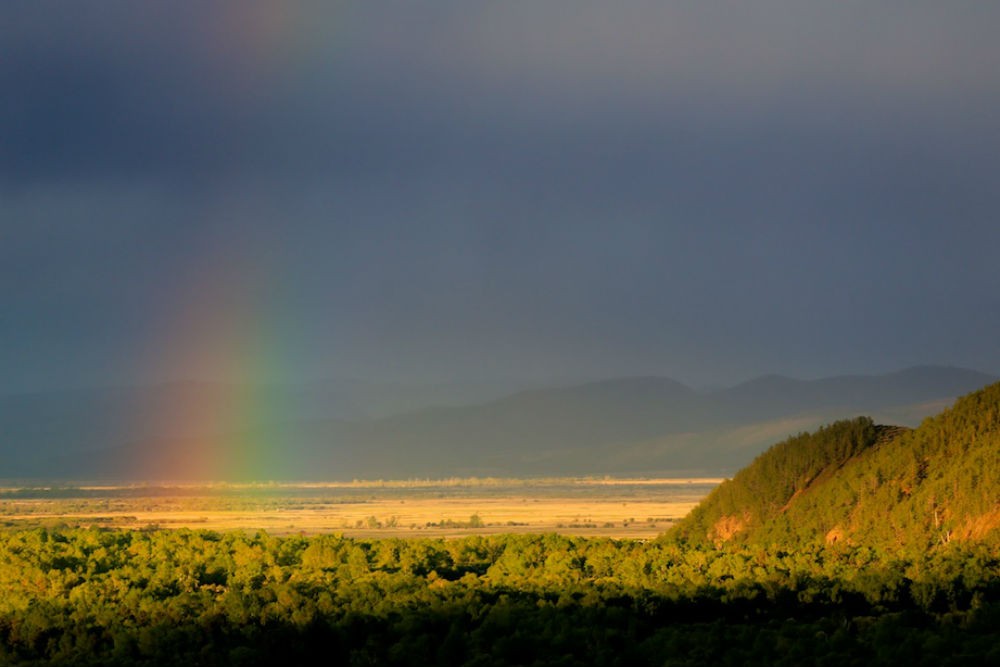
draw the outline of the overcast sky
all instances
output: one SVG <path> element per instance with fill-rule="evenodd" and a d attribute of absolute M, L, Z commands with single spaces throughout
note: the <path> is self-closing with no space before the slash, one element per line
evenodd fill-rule
<path fill-rule="evenodd" d="M 800 377 L 883 372 L 917 364 L 951 364 L 1000 373 L 1000 39 L 1000 3 L 960 1 L 560 2 L 57 2 L 9 0 L 0 7 L 0 389 L 7 391 L 187 378 L 265 380 L 344 376 L 406 380 L 559 379 L 624 375 L 666 375 L 697 385 L 730 383 L 771 372 Z"/>

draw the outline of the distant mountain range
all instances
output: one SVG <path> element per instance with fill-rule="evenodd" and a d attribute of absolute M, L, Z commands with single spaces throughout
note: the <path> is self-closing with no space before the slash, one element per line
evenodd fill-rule
<path fill-rule="evenodd" d="M 417 387 L 380 391 L 372 386 L 311 385 L 238 391 L 225 385 L 177 384 L 149 388 L 68 392 L 0 397 L 0 478 L 111 479 L 323 479 L 558 475 L 728 473 L 745 464 L 775 441 L 849 415 L 866 414 L 883 421 L 914 426 L 960 395 L 998 380 L 992 375 L 950 367 L 917 367 L 886 375 L 837 377 L 808 381 L 769 375 L 726 389 L 701 394 L 667 377 L 634 377 L 523 391 L 490 399 L 488 386 L 477 392 L 422 391 Z M 454 403 L 447 407 L 430 407 L 437 401 Z M 406 412 L 388 416 L 394 405 Z"/>

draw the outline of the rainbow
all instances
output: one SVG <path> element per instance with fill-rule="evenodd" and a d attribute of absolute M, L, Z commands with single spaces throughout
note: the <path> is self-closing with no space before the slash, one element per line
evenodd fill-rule
<path fill-rule="evenodd" d="M 222 199 L 205 211 L 203 231 L 207 237 L 194 249 L 185 274 L 175 277 L 172 294 L 164 299 L 158 323 L 145 353 L 147 374 L 180 383 L 166 387 L 136 434 L 138 439 L 160 438 L 149 457 L 136 462 L 136 475 L 183 479 L 221 480 L 258 478 L 273 467 L 281 448 L 264 426 L 282 411 L 274 394 L 261 388 L 280 379 L 293 357 L 287 333 L 294 320 L 281 306 L 289 299 L 284 271 L 275 250 L 249 232 L 243 239 L 212 238 L 213 221 L 252 213 L 245 208 L 252 204 L 231 197 Z"/>
<path fill-rule="evenodd" d="M 159 315 L 141 355 L 144 375 L 187 384 L 166 386 L 155 404 L 133 428 L 131 438 L 142 452 L 130 465 L 135 475 L 146 478 L 218 480 L 267 478 L 282 456 L 281 435 L 268 426 L 283 412 L 274 394 L 261 388 L 280 380 L 295 359 L 294 338 L 295 314 L 289 312 L 290 288 L 280 249 L 269 243 L 259 228 L 276 229 L 282 220 L 261 220 L 261 208 L 246 191 L 213 191 L 196 217 L 200 229 L 182 274 L 170 277 L 171 284 L 158 307 Z M 210 77 L 213 90 L 237 111 L 244 103 L 265 99 L 301 67 L 324 55 L 316 51 L 328 49 L 334 33 L 341 35 L 343 10 L 321 5 L 308 10 L 294 3 L 250 0 L 199 5 L 198 27 L 190 45 L 196 57 L 205 60 L 200 76 Z M 240 228 L 233 222 L 253 221 L 242 238 L 220 237 L 219 228 Z"/>

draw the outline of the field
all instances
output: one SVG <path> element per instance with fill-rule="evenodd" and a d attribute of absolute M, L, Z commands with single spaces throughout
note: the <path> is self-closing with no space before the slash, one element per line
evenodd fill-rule
<path fill-rule="evenodd" d="M 263 530 L 275 535 L 336 533 L 357 537 L 456 537 L 473 534 L 555 532 L 570 535 L 644 539 L 656 536 L 689 511 L 722 480 L 706 478 L 634 479 L 461 479 L 434 481 L 394 481 L 300 484 L 158 484 L 50 486 L 9 486 L 0 490 L 0 522 L 9 527 L 27 527 L 40 525 L 101 526 L 137 529 L 154 527 L 220 530 Z"/>

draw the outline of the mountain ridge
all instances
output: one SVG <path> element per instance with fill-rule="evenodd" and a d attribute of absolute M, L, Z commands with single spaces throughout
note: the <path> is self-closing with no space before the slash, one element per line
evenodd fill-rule
<path fill-rule="evenodd" d="M 946 367 L 920 367 L 882 376 L 847 376 L 802 381 L 770 375 L 718 391 L 702 394 L 675 380 L 656 376 L 639 376 L 578 383 L 563 387 L 533 388 L 466 405 L 431 406 L 373 419 L 327 419 L 302 416 L 323 406 L 319 403 L 292 407 L 285 416 L 275 409 L 269 420 L 260 415 L 236 428 L 224 429 L 196 395 L 179 397 L 196 404 L 188 408 L 180 401 L 168 415 L 146 415 L 144 420 L 131 413 L 116 423 L 111 415 L 91 433 L 86 447 L 45 450 L 46 464 L 9 456 L 17 438 L 7 438 L 4 447 L 12 464 L 0 477 L 80 474 L 99 475 L 118 469 L 117 476 L 143 476 L 170 468 L 183 473 L 182 458 L 215 450 L 214 459 L 248 460 L 246 474 L 265 479 L 301 478 L 305 476 L 392 477 L 470 475 L 631 474 L 690 469 L 734 469 L 779 437 L 827 422 L 846 413 L 897 411 L 916 421 L 930 413 L 929 405 L 983 385 L 996 378 L 976 371 Z M 162 431 L 142 432 L 140 427 L 154 422 L 153 416 L 165 424 Z M 10 415 L 9 404 L 0 400 L 0 424 Z M 775 392 L 753 390 L 761 381 L 779 387 Z M 185 422 L 185 408 L 200 419 Z M 123 468 L 121 460 L 135 461 L 132 471 Z M 101 447 L 93 444 L 101 436 L 108 440 Z M 129 438 L 110 433 L 115 426 Z M 144 466 L 143 461 L 159 461 L 157 466 Z"/>

